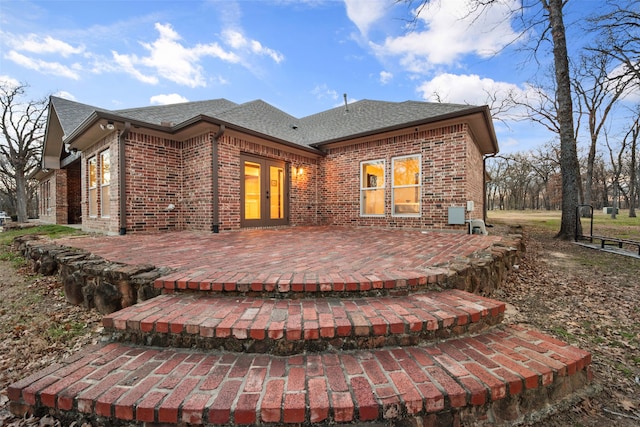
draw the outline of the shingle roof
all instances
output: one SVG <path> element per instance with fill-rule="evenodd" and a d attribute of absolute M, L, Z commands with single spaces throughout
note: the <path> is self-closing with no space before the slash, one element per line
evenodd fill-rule
<path fill-rule="evenodd" d="M 431 121 L 451 115 L 463 115 L 466 111 L 470 112 L 477 111 L 478 107 L 458 104 L 431 103 L 414 101 L 394 102 L 364 100 L 301 118 L 296 118 L 261 100 L 257 100 L 241 104 L 222 99 L 118 110 L 107 110 L 51 96 L 51 101 L 58 115 L 66 136 L 71 135 L 93 112 L 103 112 L 115 117 L 170 128 L 201 116 L 206 116 L 218 121 L 274 138 L 307 147 L 360 135 L 402 126 Z"/>
<path fill-rule="evenodd" d="M 220 113 L 237 107 L 237 103 L 224 99 L 190 102 L 166 105 L 117 110 L 111 112 L 121 116 L 145 122 L 159 125 L 163 123 L 170 123 L 174 125 L 184 122 L 194 117 L 201 115 L 205 115 L 215 117 Z"/>
<path fill-rule="evenodd" d="M 396 102 L 391 102 L 367 100 L 363 100 L 351 104 L 312 115 L 302 119 L 300 125 L 301 132 L 307 136 L 307 144 L 316 144 L 374 131 L 412 123 L 466 110 L 471 110 L 478 107 L 466 105 L 418 102 L 414 101 Z"/>
<path fill-rule="evenodd" d="M 55 110 L 65 135 L 70 135 L 76 129 L 92 114 L 97 111 L 105 111 L 105 110 L 92 106 L 53 96 L 51 96 L 50 101 Z"/>

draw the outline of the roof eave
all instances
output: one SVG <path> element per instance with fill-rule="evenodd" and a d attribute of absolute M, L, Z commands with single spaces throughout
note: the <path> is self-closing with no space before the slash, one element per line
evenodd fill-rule
<path fill-rule="evenodd" d="M 324 153 L 317 148 L 306 145 L 299 144 L 286 140 L 258 132 L 229 122 L 205 115 L 199 115 L 179 124 L 175 125 L 172 129 L 172 134 L 178 134 L 189 128 L 198 124 L 204 122 L 220 126 L 223 125 L 228 129 L 232 129 L 252 136 L 261 138 L 293 148 L 302 150 L 317 155 L 324 155 Z"/>
<path fill-rule="evenodd" d="M 388 127 L 375 129 L 342 137 L 332 139 L 310 144 L 310 146 L 315 147 L 319 149 L 324 146 L 345 141 L 366 137 L 382 133 L 391 132 L 407 128 L 424 125 L 467 117 L 471 117 L 480 114 L 487 130 L 487 137 L 490 143 L 490 147 L 486 147 L 482 150 L 484 154 L 496 154 L 499 150 L 497 139 L 491 118 L 491 115 L 488 106 L 480 106 L 429 118 L 404 123 Z M 476 123 L 471 122 L 472 126 Z"/>
<path fill-rule="evenodd" d="M 129 122 L 133 127 L 143 128 L 162 133 L 180 139 L 186 139 L 192 136 L 193 132 L 189 131 L 203 123 L 219 126 L 223 125 L 227 128 L 261 138 L 316 155 L 324 155 L 321 151 L 314 147 L 298 144 L 292 142 L 251 130 L 217 118 L 205 115 L 199 115 L 178 124 L 171 126 L 156 125 L 151 123 L 135 120 L 119 115 L 102 111 L 95 111 L 70 135 L 64 139 L 64 143 L 69 145 L 70 148 L 76 148 L 81 151 L 87 148 L 91 145 L 103 135 L 103 131 L 96 125 L 100 122 L 109 122 L 120 123 Z"/>

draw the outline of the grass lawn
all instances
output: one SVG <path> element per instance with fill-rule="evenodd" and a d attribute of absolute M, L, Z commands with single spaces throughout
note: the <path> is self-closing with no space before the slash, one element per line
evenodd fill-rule
<path fill-rule="evenodd" d="M 560 228 L 561 212 L 557 211 L 527 210 L 508 211 L 494 210 L 487 213 L 487 221 L 490 225 L 492 221 L 504 223 L 518 223 L 524 226 L 533 226 L 537 228 L 542 228 L 554 232 L 558 232 Z M 594 211 L 593 224 L 593 234 L 609 237 L 615 237 L 636 240 L 640 241 L 640 217 L 632 218 L 628 216 L 629 210 L 620 210 L 616 219 L 611 219 L 611 215 L 606 215 L 599 211 Z M 591 218 L 581 218 L 581 222 L 583 227 L 583 234 L 589 235 Z"/>

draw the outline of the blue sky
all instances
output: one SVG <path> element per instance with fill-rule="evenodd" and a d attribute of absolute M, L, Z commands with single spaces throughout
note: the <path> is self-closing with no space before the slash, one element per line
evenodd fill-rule
<path fill-rule="evenodd" d="M 519 1 L 502 0 L 480 19 L 465 8 L 465 0 L 444 0 L 420 14 L 416 20 L 413 8 L 392 0 L 296 1 L 279 0 L 163 1 L 42 1 L 0 0 L 0 79 L 29 83 L 31 99 L 53 94 L 106 109 L 118 109 L 185 101 L 225 98 L 238 103 L 261 99 L 298 118 L 340 105 L 346 92 L 349 102 L 365 99 L 393 101 L 413 100 L 464 103 L 486 105 L 488 92 L 502 97 L 508 92 L 526 94 L 529 82 L 545 64 L 537 65 L 522 48 L 535 34 L 520 35 L 517 22 L 504 19 L 507 9 L 519 6 Z M 502 153 L 529 149 L 553 139 L 553 135 L 528 122 L 495 122 Z M 599 1 L 570 1 L 567 12 L 568 29 L 599 5 Z"/>

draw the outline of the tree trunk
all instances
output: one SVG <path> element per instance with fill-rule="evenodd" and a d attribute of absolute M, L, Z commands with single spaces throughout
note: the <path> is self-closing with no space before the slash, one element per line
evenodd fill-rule
<path fill-rule="evenodd" d="M 616 214 L 616 212 L 618 208 L 618 182 L 616 178 L 613 185 L 614 187 L 613 201 L 612 205 L 612 209 L 610 217 L 612 219 L 616 219 L 617 212 Z"/>
<path fill-rule="evenodd" d="M 636 216 L 635 206 L 637 197 L 636 196 L 637 191 L 636 182 L 636 160 L 637 142 L 637 138 L 633 138 L 631 146 L 630 175 L 629 194 L 629 218 L 635 218 Z"/>
<path fill-rule="evenodd" d="M 553 44 L 553 50 L 556 85 L 556 97 L 558 108 L 558 119 L 560 130 L 560 161 L 562 181 L 562 213 L 560 230 L 556 237 L 566 240 L 570 240 L 576 231 L 581 234 L 581 223 L 576 211 L 579 201 L 580 185 L 579 180 L 580 176 L 573 122 L 573 112 L 571 92 L 571 86 L 565 29 L 563 21 L 563 0 L 541 0 L 549 15 L 549 21 Z"/>
<path fill-rule="evenodd" d="M 18 222 L 27 222 L 28 217 L 27 214 L 27 180 L 23 171 L 16 170 L 16 174 L 15 178 L 16 184 L 16 210 L 17 218 Z"/>

